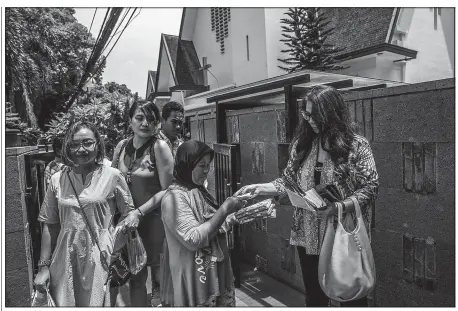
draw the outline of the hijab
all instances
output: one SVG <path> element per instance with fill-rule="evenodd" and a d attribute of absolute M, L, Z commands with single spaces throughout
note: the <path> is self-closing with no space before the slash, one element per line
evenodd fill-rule
<path fill-rule="evenodd" d="M 190 140 L 183 143 L 178 147 L 175 159 L 174 174 L 173 172 L 175 182 L 191 190 L 197 188 L 202 194 L 206 202 L 216 209 L 219 207 L 216 201 L 203 185 L 196 185 L 192 179 L 192 172 L 202 158 L 209 154 L 212 161 L 214 157 L 214 152 L 206 143 L 195 140 Z"/>

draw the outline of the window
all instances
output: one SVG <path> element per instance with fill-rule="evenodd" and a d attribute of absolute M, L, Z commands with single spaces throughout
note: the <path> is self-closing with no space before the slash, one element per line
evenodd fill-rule
<path fill-rule="evenodd" d="M 437 30 L 437 8 L 435 8 L 433 9 L 434 13 L 433 11 L 434 19 L 434 29 Z"/>
<path fill-rule="evenodd" d="M 249 38 L 247 34 L 246 39 L 246 43 L 247 57 L 247 61 L 251 60 L 249 58 Z"/>
<path fill-rule="evenodd" d="M 224 8 L 218 7 L 220 8 L 211 8 L 210 12 L 211 16 L 211 30 L 215 32 L 216 36 L 216 42 L 220 43 L 220 49 L 222 55 L 225 51 L 225 44 L 224 39 L 228 37 L 228 23 L 231 19 L 230 8 Z"/>

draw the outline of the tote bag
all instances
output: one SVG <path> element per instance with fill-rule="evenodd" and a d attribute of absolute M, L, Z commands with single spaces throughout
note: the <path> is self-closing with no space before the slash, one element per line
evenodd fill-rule
<path fill-rule="evenodd" d="M 365 297 L 374 288 L 376 279 L 375 266 L 371 247 L 367 232 L 362 218 L 359 203 L 354 197 L 350 197 L 355 207 L 356 219 L 356 228 L 350 232 L 346 231 L 342 224 L 342 207 L 338 203 L 338 219 L 337 228 L 334 230 L 333 217 L 329 217 L 326 231 L 320 254 L 318 272 L 319 282 L 322 289 L 327 296 L 332 299 L 341 302 L 351 301 Z M 346 217 L 351 217 L 351 213 L 347 213 Z"/>

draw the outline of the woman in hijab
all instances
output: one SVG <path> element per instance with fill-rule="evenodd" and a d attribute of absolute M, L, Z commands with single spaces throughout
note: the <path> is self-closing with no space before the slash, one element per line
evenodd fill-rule
<path fill-rule="evenodd" d="M 190 140 L 181 145 L 177 151 L 174 170 L 174 181 L 164 196 L 161 203 L 162 215 L 166 236 L 166 240 L 164 244 L 164 259 L 161 265 L 162 276 L 161 299 L 165 306 L 184 307 L 217 306 L 235 306 L 235 296 L 232 271 L 227 244 L 226 233 L 235 220 L 230 215 L 244 206 L 247 202 L 234 197 L 229 197 L 219 208 L 214 199 L 203 186 L 214 156 L 214 151 L 203 142 Z"/>

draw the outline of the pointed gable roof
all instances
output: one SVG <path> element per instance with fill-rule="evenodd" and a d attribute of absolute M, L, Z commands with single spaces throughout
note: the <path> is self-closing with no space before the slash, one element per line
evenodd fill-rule
<path fill-rule="evenodd" d="M 147 87 L 146 94 L 145 98 L 148 99 L 148 96 L 149 98 L 150 94 L 155 93 L 156 77 L 156 71 L 149 70 L 148 72 L 147 81 Z"/>
<path fill-rule="evenodd" d="M 175 73 L 176 85 L 203 85 L 203 72 L 199 68 L 201 67 L 196 50 L 192 41 L 182 40 L 177 36 L 163 34 L 164 40 L 170 55 L 171 60 Z"/>

